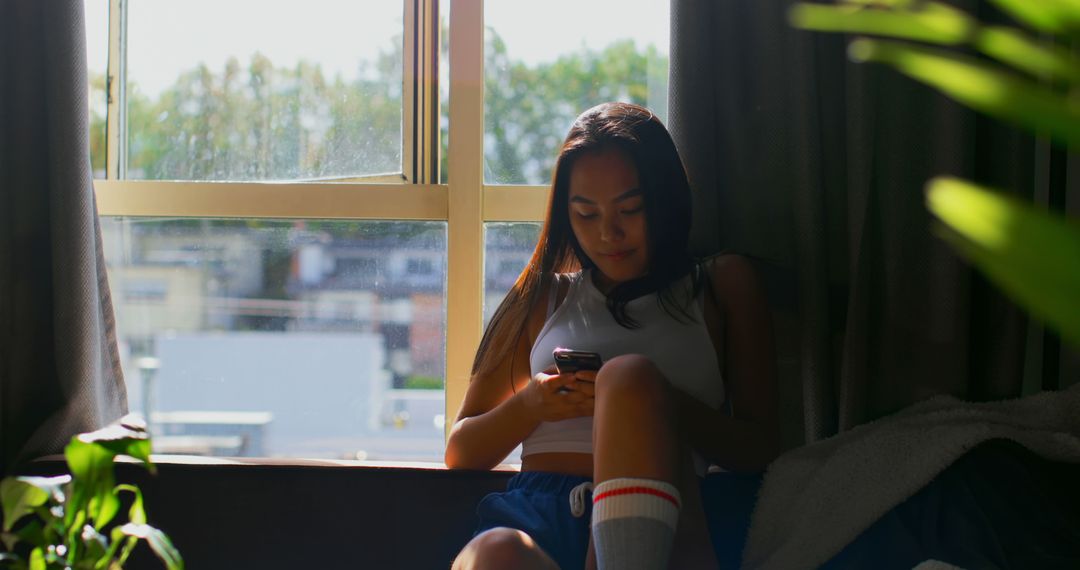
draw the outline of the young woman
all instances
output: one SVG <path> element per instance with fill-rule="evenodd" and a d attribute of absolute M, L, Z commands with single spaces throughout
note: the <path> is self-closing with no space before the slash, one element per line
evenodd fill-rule
<path fill-rule="evenodd" d="M 448 441 L 445 459 L 450 468 L 491 469 L 522 443 L 522 472 L 512 479 L 506 492 L 490 495 L 479 504 L 480 530 L 458 556 L 454 568 L 650 568 L 715 566 L 697 486 L 708 464 L 739 471 L 760 471 L 777 455 L 778 445 L 772 337 L 766 303 L 749 263 L 736 255 L 721 255 L 700 263 L 687 251 L 692 198 L 684 169 L 668 131 L 648 109 L 627 103 L 606 103 L 586 111 L 574 122 L 556 162 L 546 219 L 531 260 L 495 314 L 482 339 L 465 399 Z M 603 363 L 599 370 L 558 374 L 552 354 L 556 347 L 600 353 Z"/>

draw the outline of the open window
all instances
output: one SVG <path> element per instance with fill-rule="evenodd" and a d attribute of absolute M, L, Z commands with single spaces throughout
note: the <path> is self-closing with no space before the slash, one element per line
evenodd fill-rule
<path fill-rule="evenodd" d="M 314 1 L 298 12 L 290 3 L 248 0 L 173 2 L 84 0 L 87 27 L 91 155 L 121 352 L 132 410 L 148 412 L 159 453 L 441 461 L 445 428 L 462 398 L 482 326 L 527 261 L 544 212 L 550 167 L 569 123 L 583 108 L 615 98 L 645 104 L 666 115 L 667 5 L 650 1 L 552 2 L 522 18 L 521 3 L 497 0 Z"/>

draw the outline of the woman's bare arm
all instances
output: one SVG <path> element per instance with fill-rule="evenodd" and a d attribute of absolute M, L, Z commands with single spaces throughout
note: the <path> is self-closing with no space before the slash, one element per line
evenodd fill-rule
<path fill-rule="evenodd" d="M 779 437 L 774 343 L 769 309 L 763 290 L 752 267 L 746 259 L 736 254 L 716 257 L 708 269 L 713 287 L 713 311 L 706 310 L 706 318 L 712 330 L 723 325 L 723 335 L 712 335 L 715 344 L 721 336 L 723 345 L 715 347 L 724 364 L 724 381 L 733 412 L 731 416 L 713 409 L 685 394 L 679 393 L 681 428 L 693 447 L 710 461 L 728 469 L 739 471 L 761 471 L 779 454 Z"/>
<path fill-rule="evenodd" d="M 514 349 L 515 354 L 512 360 L 509 355 L 490 373 L 472 378 L 458 416 L 450 432 L 445 453 L 445 462 L 449 468 L 490 469 L 504 459 L 540 423 L 538 418 L 530 417 L 522 397 L 523 391 L 514 391 L 518 387 L 525 388 L 529 379 L 528 368 L 523 371 L 517 363 L 528 360 L 528 351 L 521 348 L 529 341 L 524 333 Z M 511 359 L 516 370 L 510 371 Z"/>
<path fill-rule="evenodd" d="M 531 378 L 530 354 L 532 345 L 545 320 L 549 286 L 545 284 L 539 298 L 530 311 L 525 327 L 512 352 L 502 355 L 498 365 L 489 373 L 472 378 L 461 409 L 450 433 L 445 454 L 445 462 L 449 468 L 475 469 L 482 470 L 492 468 L 500 462 L 538 426 L 540 422 L 591 414 L 593 401 L 591 391 L 577 391 L 573 375 L 540 375 L 536 378 Z M 562 387 L 571 388 L 568 392 L 558 392 Z"/>

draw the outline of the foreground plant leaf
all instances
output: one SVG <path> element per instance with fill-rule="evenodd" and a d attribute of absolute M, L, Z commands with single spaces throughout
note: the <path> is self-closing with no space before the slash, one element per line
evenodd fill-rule
<path fill-rule="evenodd" d="M 991 2 L 1019 21 L 1039 31 L 1056 34 L 1062 34 L 1077 31 L 1080 26 L 1080 4 L 1069 0 L 991 0 Z"/>
<path fill-rule="evenodd" d="M 983 62 L 943 51 L 895 42 L 861 39 L 852 43 L 849 52 L 855 60 L 886 63 L 907 75 L 941 91 L 948 96 L 974 109 L 1027 128 L 1037 133 L 1046 133 L 1062 144 L 1080 145 L 1080 112 L 1052 90 Z"/>
<path fill-rule="evenodd" d="M 18 478 L 11 477 L 0 480 L 0 501 L 3 505 L 3 529 L 5 533 L 10 531 L 16 522 L 24 516 L 33 512 L 38 507 L 46 503 L 51 495 L 48 491 Z"/>
<path fill-rule="evenodd" d="M 793 26 L 806 30 L 872 35 L 953 47 L 969 46 L 1039 80 L 1062 80 L 1075 85 L 1080 83 L 1080 61 L 1067 50 L 1046 41 L 1036 39 L 1020 30 L 1002 26 L 982 26 L 971 16 L 952 7 L 934 2 L 928 2 L 918 7 L 886 10 L 879 6 L 871 9 L 848 5 L 795 4 L 788 14 Z"/>
<path fill-rule="evenodd" d="M 83 436 L 74 437 L 65 449 L 65 456 L 73 477 L 71 497 L 65 508 L 65 526 L 69 529 L 69 533 L 78 533 L 83 523 L 75 521 L 79 514 L 85 512 L 93 521 L 95 526 L 102 527 L 109 522 L 119 509 L 119 502 L 114 491 L 114 452 L 92 441 L 83 440 Z"/>
<path fill-rule="evenodd" d="M 162 531 L 149 525 L 128 523 L 119 528 L 124 535 L 146 540 L 150 547 L 165 564 L 169 570 L 184 570 L 184 564 L 182 558 L 169 539 Z"/>
<path fill-rule="evenodd" d="M 1026 203 L 955 178 L 936 178 L 929 183 L 927 195 L 928 208 L 950 229 L 942 235 L 1020 304 L 1060 333 L 1064 339 L 1080 347 L 1080 224 L 1038 210 Z"/>
<path fill-rule="evenodd" d="M 96 431 L 80 434 L 77 438 L 80 442 L 100 445 L 113 454 L 130 456 L 148 465 L 153 470 L 150 458 L 151 446 L 145 423 L 139 416 L 129 415 L 122 418 L 116 422 Z"/>
<path fill-rule="evenodd" d="M 938 2 L 920 3 L 920 9 L 886 10 L 865 8 L 848 5 L 796 4 L 789 13 L 789 19 L 794 27 L 827 32 L 845 32 L 887 36 L 940 44 L 953 45 L 968 41 L 977 27 L 977 22 L 964 12 Z"/>
<path fill-rule="evenodd" d="M 126 484 L 121 484 L 116 487 L 117 495 L 121 491 L 129 492 L 133 494 L 132 504 L 129 510 L 129 522 L 136 524 L 146 524 L 147 520 L 144 507 L 143 498 L 141 491 L 137 486 Z"/>
<path fill-rule="evenodd" d="M 1075 85 L 1080 83 L 1080 61 L 1066 50 L 1045 42 L 1040 42 L 1015 29 L 1005 27 L 993 26 L 983 28 L 972 41 L 973 45 L 985 54 L 1040 79 L 1051 80 L 1063 80 Z"/>

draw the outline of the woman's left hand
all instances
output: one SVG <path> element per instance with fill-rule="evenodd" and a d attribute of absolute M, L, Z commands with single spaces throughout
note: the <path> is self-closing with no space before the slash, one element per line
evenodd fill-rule
<path fill-rule="evenodd" d="M 597 371 L 591 370 L 579 370 L 574 373 L 576 381 L 573 389 L 578 391 L 589 397 L 594 397 L 595 390 L 594 389 L 597 375 Z"/>

